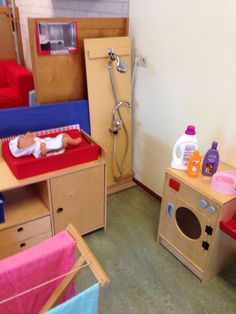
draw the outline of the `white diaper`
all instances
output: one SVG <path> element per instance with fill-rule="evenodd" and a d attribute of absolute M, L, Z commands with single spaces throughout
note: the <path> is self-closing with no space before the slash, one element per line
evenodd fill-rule
<path fill-rule="evenodd" d="M 46 150 L 49 152 L 53 150 L 58 150 L 62 148 L 63 144 L 63 140 L 64 134 L 60 134 L 55 137 L 53 138 L 48 137 L 50 138 L 44 138 L 44 141 L 46 145 Z"/>
<path fill-rule="evenodd" d="M 42 152 L 41 151 L 41 143 L 45 143 L 46 145 L 47 156 L 63 153 L 65 150 L 62 148 L 63 144 L 63 140 L 64 134 L 60 134 L 53 138 L 51 137 L 42 138 L 36 137 L 34 138 L 35 142 L 35 148 L 33 152 L 34 157 L 37 158 L 41 157 Z"/>

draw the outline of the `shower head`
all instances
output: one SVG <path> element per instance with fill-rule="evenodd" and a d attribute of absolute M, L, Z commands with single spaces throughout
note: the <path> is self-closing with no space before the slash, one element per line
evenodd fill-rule
<path fill-rule="evenodd" d="M 128 71 L 128 67 L 127 66 L 124 62 L 122 58 L 120 56 L 116 55 L 113 48 L 109 48 L 108 52 L 109 58 L 110 56 L 110 61 L 109 65 L 111 68 L 111 61 L 115 61 L 115 59 L 117 63 L 116 66 L 117 71 L 121 73 L 126 73 Z"/>
<path fill-rule="evenodd" d="M 128 67 L 127 66 L 124 62 L 122 58 L 119 56 L 117 56 L 117 65 L 116 67 L 118 72 L 122 73 L 126 73 L 128 71 Z"/>

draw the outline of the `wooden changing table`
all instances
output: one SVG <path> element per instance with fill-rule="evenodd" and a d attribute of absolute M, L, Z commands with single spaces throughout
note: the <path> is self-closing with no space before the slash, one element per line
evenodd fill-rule
<path fill-rule="evenodd" d="M 5 223 L 0 223 L 0 258 L 4 258 L 28 248 L 40 242 L 65 229 L 68 224 L 71 222 L 82 235 L 100 228 L 106 228 L 106 198 L 107 194 L 106 181 L 106 151 L 100 146 L 100 154 L 97 160 L 40 175 L 20 180 L 15 178 L 2 156 L 0 156 L 0 171 L 1 177 L 0 186 L 0 190 L 3 194 L 4 198 Z"/>

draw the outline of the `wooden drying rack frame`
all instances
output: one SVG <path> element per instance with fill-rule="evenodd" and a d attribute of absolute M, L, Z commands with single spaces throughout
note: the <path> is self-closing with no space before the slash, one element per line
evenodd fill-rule
<path fill-rule="evenodd" d="M 39 313 L 40 314 L 44 313 L 54 306 L 58 300 L 63 294 L 69 285 L 79 272 L 81 267 L 88 265 L 88 266 L 99 283 L 101 287 L 105 287 L 109 284 L 110 280 L 108 276 L 82 237 L 74 227 L 73 225 L 69 224 L 66 230 L 70 236 L 74 239 L 77 248 L 81 254 L 81 255 L 77 260 L 71 270 L 69 274 L 65 276 L 65 277 L 59 286 L 55 290 L 51 296 L 45 304 Z"/>

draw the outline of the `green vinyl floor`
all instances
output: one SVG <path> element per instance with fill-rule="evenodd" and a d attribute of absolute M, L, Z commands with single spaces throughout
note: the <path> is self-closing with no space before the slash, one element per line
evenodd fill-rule
<path fill-rule="evenodd" d="M 137 186 L 118 193 L 113 194 L 108 197 L 108 210 L 107 231 L 99 230 L 84 237 L 86 241 L 112 280 L 108 287 L 100 290 L 100 314 L 153 314 L 157 313 L 164 314 L 198 314 L 202 313 L 217 314 L 231 314 L 236 313 L 236 264 L 230 267 L 207 283 L 201 284 L 200 280 L 163 247 L 156 242 L 156 236 L 161 203 Z M 88 274 L 86 269 L 81 275 L 78 285 L 89 286 L 94 278 Z"/>

